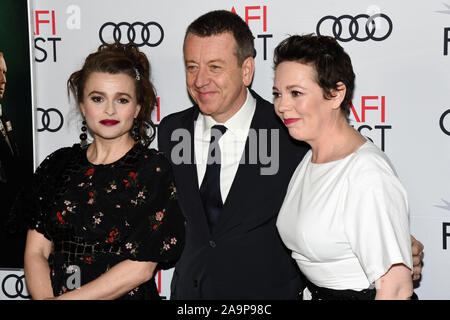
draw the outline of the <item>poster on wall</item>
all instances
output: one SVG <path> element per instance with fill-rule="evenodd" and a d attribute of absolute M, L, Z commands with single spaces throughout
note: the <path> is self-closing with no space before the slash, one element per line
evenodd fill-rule
<path fill-rule="evenodd" d="M 22 224 L 16 219 L 15 224 L 7 223 L 10 219 L 10 212 L 16 198 L 22 187 L 28 185 L 34 168 L 32 105 L 28 24 L 27 17 L 27 1 L 2 0 L 0 4 L 0 130 L 0 220 L 1 227 L 0 234 L 0 268 L 22 268 L 25 239 L 25 230 L 21 230 L 17 224 Z"/>

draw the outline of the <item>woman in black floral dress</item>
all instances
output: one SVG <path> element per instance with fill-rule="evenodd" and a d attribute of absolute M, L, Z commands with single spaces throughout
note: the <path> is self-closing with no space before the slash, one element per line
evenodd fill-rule
<path fill-rule="evenodd" d="M 177 203 L 177 195 L 170 166 L 162 154 L 147 148 L 153 138 L 147 135 L 149 125 L 154 129 L 150 116 L 156 100 L 153 87 L 149 80 L 150 69 L 148 59 L 135 46 L 101 45 L 98 51 L 88 56 L 82 69 L 71 75 L 67 85 L 76 98 L 93 139 L 92 143 L 86 146 L 78 144 L 71 147 L 59 149 L 44 160 L 36 171 L 31 191 L 24 193 L 21 199 L 23 210 L 27 211 L 29 224 L 25 257 L 25 273 L 28 289 L 34 299 L 159 299 L 154 277 L 156 270 L 177 260 L 183 248 L 184 234 L 184 220 Z M 80 138 L 87 139 L 83 133 Z"/>

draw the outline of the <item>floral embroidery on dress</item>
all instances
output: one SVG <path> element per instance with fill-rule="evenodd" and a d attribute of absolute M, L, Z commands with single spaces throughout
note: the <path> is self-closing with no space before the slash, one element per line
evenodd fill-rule
<path fill-rule="evenodd" d="M 165 215 L 165 211 L 166 209 L 161 210 L 163 211 L 159 211 L 155 213 L 155 215 L 150 216 L 150 226 L 151 230 L 157 230 L 158 228 L 162 223 L 162 221 Z"/>
<path fill-rule="evenodd" d="M 110 193 L 114 190 L 117 190 L 117 185 L 114 179 L 113 181 L 109 182 L 109 187 L 105 188 L 106 193 Z"/>
<path fill-rule="evenodd" d="M 128 293 L 128 295 L 133 296 L 139 291 L 139 286 L 135 288 Z"/>
<path fill-rule="evenodd" d="M 78 206 L 77 205 L 75 202 L 68 201 L 70 200 L 65 200 L 64 203 L 66 206 L 66 210 L 71 213 L 75 213 L 74 209 Z"/>
<path fill-rule="evenodd" d="M 161 249 L 160 250 L 160 254 L 162 254 L 166 251 L 170 250 L 171 248 L 171 246 L 175 246 L 177 243 L 177 239 L 174 237 L 166 237 L 163 242 L 163 245 Z"/>
<path fill-rule="evenodd" d="M 176 188 L 174 184 L 174 182 L 171 182 L 169 189 L 170 187 L 170 199 L 177 199 L 177 192 Z"/>
<path fill-rule="evenodd" d="M 125 184 L 125 188 L 129 188 L 130 186 L 134 186 L 134 187 L 138 186 L 137 182 L 137 178 L 138 174 L 137 172 L 130 171 L 127 178 L 123 179 L 123 181 Z"/>
<path fill-rule="evenodd" d="M 91 255 L 88 256 L 80 257 L 79 260 L 84 262 L 85 263 L 90 265 L 91 264 L 94 262 L 94 257 Z"/>
<path fill-rule="evenodd" d="M 84 174 L 90 178 L 88 179 L 91 179 L 94 173 L 95 169 L 92 167 L 88 169 Z"/>
<path fill-rule="evenodd" d="M 109 234 L 109 236 L 106 241 L 106 242 L 113 243 L 119 239 L 119 237 L 120 237 L 118 228 L 114 228 Z"/>
<path fill-rule="evenodd" d="M 89 199 L 87 203 L 90 205 L 92 205 L 94 203 L 97 191 L 96 193 L 95 189 L 94 191 L 90 191 L 89 194 Z"/>
<path fill-rule="evenodd" d="M 93 226 L 94 228 L 102 222 L 102 218 L 104 215 L 102 212 L 98 212 L 98 213 L 93 216 L 92 215 L 93 221 Z"/>
<path fill-rule="evenodd" d="M 145 198 L 146 200 L 147 189 L 145 185 L 142 190 L 138 191 L 138 193 L 135 199 L 130 200 L 131 204 L 132 204 L 135 206 L 144 204 L 146 202 Z"/>
<path fill-rule="evenodd" d="M 68 222 L 64 219 L 66 214 L 66 210 L 61 211 L 63 212 L 58 211 L 56 214 L 58 220 L 60 224 L 61 225 L 68 224 Z"/>
<path fill-rule="evenodd" d="M 72 214 L 76 212 L 75 211 L 74 209 L 77 208 L 77 204 L 78 203 L 67 200 L 64 200 L 63 204 L 64 202 L 65 209 L 57 211 L 56 214 L 57 220 L 58 218 L 59 225 L 67 225 L 70 223 L 68 222 L 67 221 L 67 214 L 70 213 Z"/>
<path fill-rule="evenodd" d="M 133 257 L 137 257 L 136 256 L 138 252 L 137 248 L 139 247 L 139 243 L 138 242 L 134 242 L 134 243 L 129 242 L 127 243 L 126 243 L 125 247 Z"/>

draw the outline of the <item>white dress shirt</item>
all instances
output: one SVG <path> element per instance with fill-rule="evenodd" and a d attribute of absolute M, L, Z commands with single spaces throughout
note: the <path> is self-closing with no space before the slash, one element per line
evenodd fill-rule
<path fill-rule="evenodd" d="M 247 98 L 243 106 L 228 120 L 224 123 L 220 123 L 228 129 L 219 141 L 219 145 L 221 152 L 221 162 L 220 181 L 221 195 L 224 204 L 230 190 L 240 162 L 243 154 L 251 123 L 256 107 L 256 101 L 247 88 Z M 194 131 L 194 147 L 199 189 L 206 171 L 208 152 L 211 136 L 211 128 L 218 123 L 211 116 L 200 113 L 196 121 Z"/>

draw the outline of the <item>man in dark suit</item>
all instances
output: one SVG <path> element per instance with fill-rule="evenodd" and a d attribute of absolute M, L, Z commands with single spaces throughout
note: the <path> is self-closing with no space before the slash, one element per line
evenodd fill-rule
<path fill-rule="evenodd" d="M 187 85 L 191 96 L 197 105 L 189 109 L 166 117 L 159 125 L 158 146 L 172 162 L 180 204 L 187 220 L 185 249 L 175 269 L 171 289 L 173 299 L 296 299 L 302 287 L 299 271 L 280 239 L 275 225 L 277 214 L 281 206 L 291 174 L 307 149 L 305 145 L 295 145 L 274 112 L 272 105 L 247 88 L 251 83 L 254 71 L 254 52 L 252 35 L 246 24 L 236 15 L 223 10 L 201 17 L 188 28 L 184 49 Z M 210 126 L 217 123 L 224 124 L 227 129 L 222 138 L 222 156 L 236 152 L 238 156 L 226 163 L 223 158 L 220 178 L 229 184 L 221 182 L 222 204 L 217 222 L 213 226 L 209 225 L 200 190 L 203 179 L 198 175 L 206 175 L 206 163 L 199 158 L 208 150 Z M 273 150 L 273 164 L 263 160 L 260 154 L 266 155 Z M 237 56 L 234 51 L 239 47 L 247 49 L 243 54 Z M 267 153 L 258 147 L 273 142 Z M 183 139 L 172 141 L 174 132 L 181 135 Z M 223 144 L 233 145 L 229 151 Z M 276 157 L 274 153 L 290 155 Z M 211 26 L 217 30 L 204 30 Z"/>
<path fill-rule="evenodd" d="M 0 103 L 0 200 L 0 248 L 2 253 L 0 257 L 0 267 L 23 267 L 23 251 L 25 239 L 24 234 L 11 234 L 9 226 L 6 225 L 9 218 L 10 211 L 20 187 L 23 182 L 22 176 L 23 167 L 21 167 L 21 159 L 14 135 L 12 123 L 7 117 Z M 0 50 L 0 102 L 3 97 L 6 89 L 6 78 L 7 66 L 2 52 Z"/>
<path fill-rule="evenodd" d="M 161 121 L 158 132 L 158 147 L 172 163 L 180 205 L 186 218 L 186 239 L 184 251 L 174 270 L 171 289 L 171 299 L 298 299 L 304 285 L 299 270 L 281 240 L 276 228 L 276 219 L 292 174 L 308 148 L 305 144 L 297 143 L 290 138 L 285 127 L 274 113 L 273 106 L 248 88 L 252 82 L 254 71 L 254 52 L 253 37 L 249 28 L 239 16 L 227 11 L 212 11 L 198 18 L 187 28 L 184 45 L 187 89 L 196 106 L 170 115 Z"/>

